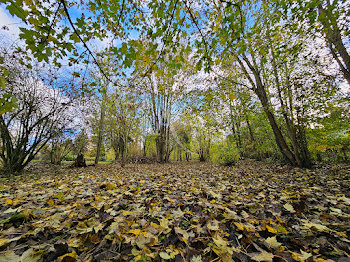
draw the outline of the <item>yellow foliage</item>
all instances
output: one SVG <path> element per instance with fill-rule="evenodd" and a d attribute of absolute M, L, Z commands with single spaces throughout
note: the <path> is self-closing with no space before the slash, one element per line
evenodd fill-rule
<path fill-rule="evenodd" d="M 321 145 L 317 147 L 316 150 L 320 152 L 325 152 L 327 150 L 328 146 L 326 145 Z"/>

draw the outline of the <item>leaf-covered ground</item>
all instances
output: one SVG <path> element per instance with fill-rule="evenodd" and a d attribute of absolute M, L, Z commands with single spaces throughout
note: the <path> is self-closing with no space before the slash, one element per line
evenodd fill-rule
<path fill-rule="evenodd" d="M 12 180 L 2 179 L 0 187 L 0 261 L 188 261 L 349 261 L 350 249 L 350 175 L 349 166 L 325 167 L 313 170 L 290 169 L 253 161 L 242 161 L 235 167 L 225 168 L 199 163 L 178 163 L 162 165 L 129 165 L 123 169 L 116 165 L 104 165 L 83 169 L 39 170 Z"/>

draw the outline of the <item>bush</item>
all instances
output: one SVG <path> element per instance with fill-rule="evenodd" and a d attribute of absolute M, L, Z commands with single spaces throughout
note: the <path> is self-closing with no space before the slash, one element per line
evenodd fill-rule
<path fill-rule="evenodd" d="M 63 158 L 63 160 L 68 161 L 74 161 L 75 160 L 75 156 L 73 154 L 69 153 Z"/>
<path fill-rule="evenodd" d="M 212 155 L 213 157 L 212 159 L 214 163 L 219 165 L 226 166 L 232 166 L 236 164 L 240 157 L 240 156 L 239 152 L 237 148 L 234 144 L 228 141 L 221 144 L 217 145 L 216 144 L 214 151 Z"/>

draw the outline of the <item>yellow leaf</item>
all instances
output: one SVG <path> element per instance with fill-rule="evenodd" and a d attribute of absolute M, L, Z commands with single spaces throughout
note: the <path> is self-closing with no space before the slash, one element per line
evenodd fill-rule
<path fill-rule="evenodd" d="M 319 145 L 321 146 L 317 146 L 316 150 L 320 152 L 325 152 L 327 150 L 328 146 L 326 145 Z"/>
<path fill-rule="evenodd" d="M 9 199 L 6 199 L 6 203 L 9 205 L 12 205 L 13 204 L 13 200 Z"/>
<path fill-rule="evenodd" d="M 77 256 L 77 255 L 75 251 L 72 252 L 64 255 L 63 255 L 58 258 L 58 261 L 78 261 L 76 260 Z"/>
<path fill-rule="evenodd" d="M 141 233 L 141 229 L 132 229 L 131 231 L 130 229 L 128 233 L 135 234 L 133 235 L 137 236 Z"/>
<path fill-rule="evenodd" d="M 326 260 L 322 258 L 315 258 L 313 259 L 317 262 L 330 262 L 330 260 Z"/>
<path fill-rule="evenodd" d="M 279 224 L 277 227 L 277 232 L 280 234 L 288 234 L 288 230 L 287 232 L 286 228 Z"/>
<path fill-rule="evenodd" d="M 322 232 L 326 232 L 331 230 L 327 227 L 323 225 L 310 222 L 305 222 L 303 225 L 304 228 L 309 229 L 315 228 L 317 231 Z"/>
<path fill-rule="evenodd" d="M 0 239 L 0 246 L 1 248 L 4 244 L 5 245 L 10 242 L 9 239 Z"/>
<path fill-rule="evenodd" d="M 47 201 L 47 205 L 51 207 L 54 206 L 54 201 L 51 199 Z"/>
<path fill-rule="evenodd" d="M 297 260 L 298 261 L 302 262 L 306 260 L 311 257 L 312 257 L 312 254 L 305 252 L 301 250 L 301 254 L 295 253 L 297 252 L 292 252 L 292 255 L 293 259 Z"/>
<path fill-rule="evenodd" d="M 229 93 L 229 99 L 232 101 L 237 98 L 236 95 L 231 93 L 230 95 Z"/>
<path fill-rule="evenodd" d="M 278 231 L 274 228 L 268 225 L 266 225 L 267 230 L 271 233 L 272 233 L 276 234 L 277 232 Z"/>
<path fill-rule="evenodd" d="M 347 234 L 343 232 L 335 232 L 338 236 L 342 237 L 347 238 Z"/>
<path fill-rule="evenodd" d="M 117 187 L 115 184 L 108 182 L 110 183 L 106 183 L 106 185 L 105 183 L 107 190 L 111 190 Z"/>
<path fill-rule="evenodd" d="M 123 215 L 124 216 L 125 216 L 133 214 L 133 212 L 132 211 L 128 211 L 124 210 L 122 211 Z"/>
<path fill-rule="evenodd" d="M 231 248 L 227 247 L 218 247 L 214 245 L 213 244 L 212 249 L 216 254 L 217 254 L 220 259 L 220 261 L 227 262 L 233 262 L 234 260 L 232 258 L 233 250 Z"/>
<path fill-rule="evenodd" d="M 218 235 L 217 234 L 214 238 L 213 236 L 213 240 L 215 244 L 219 247 L 227 247 L 227 243 L 228 245 L 227 241 L 226 241 Z"/>
<path fill-rule="evenodd" d="M 239 230 L 243 231 L 244 229 L 245 228 L 243 223 L 235 222 L 234 223 L 238 229 Z"/>

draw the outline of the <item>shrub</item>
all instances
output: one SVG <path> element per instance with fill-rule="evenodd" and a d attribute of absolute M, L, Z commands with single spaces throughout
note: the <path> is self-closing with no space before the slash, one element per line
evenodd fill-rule
<path fill-rule="evenodd" d="M 226 166 L 232 166 L 236 164 L 240 157 L 239 151 L 236 146 L 232 142 L 228 141 L 226 141 L 215 146 L 214 153 L 213 151 L 212 158 L 213 162 L 219 165 Z"/>

